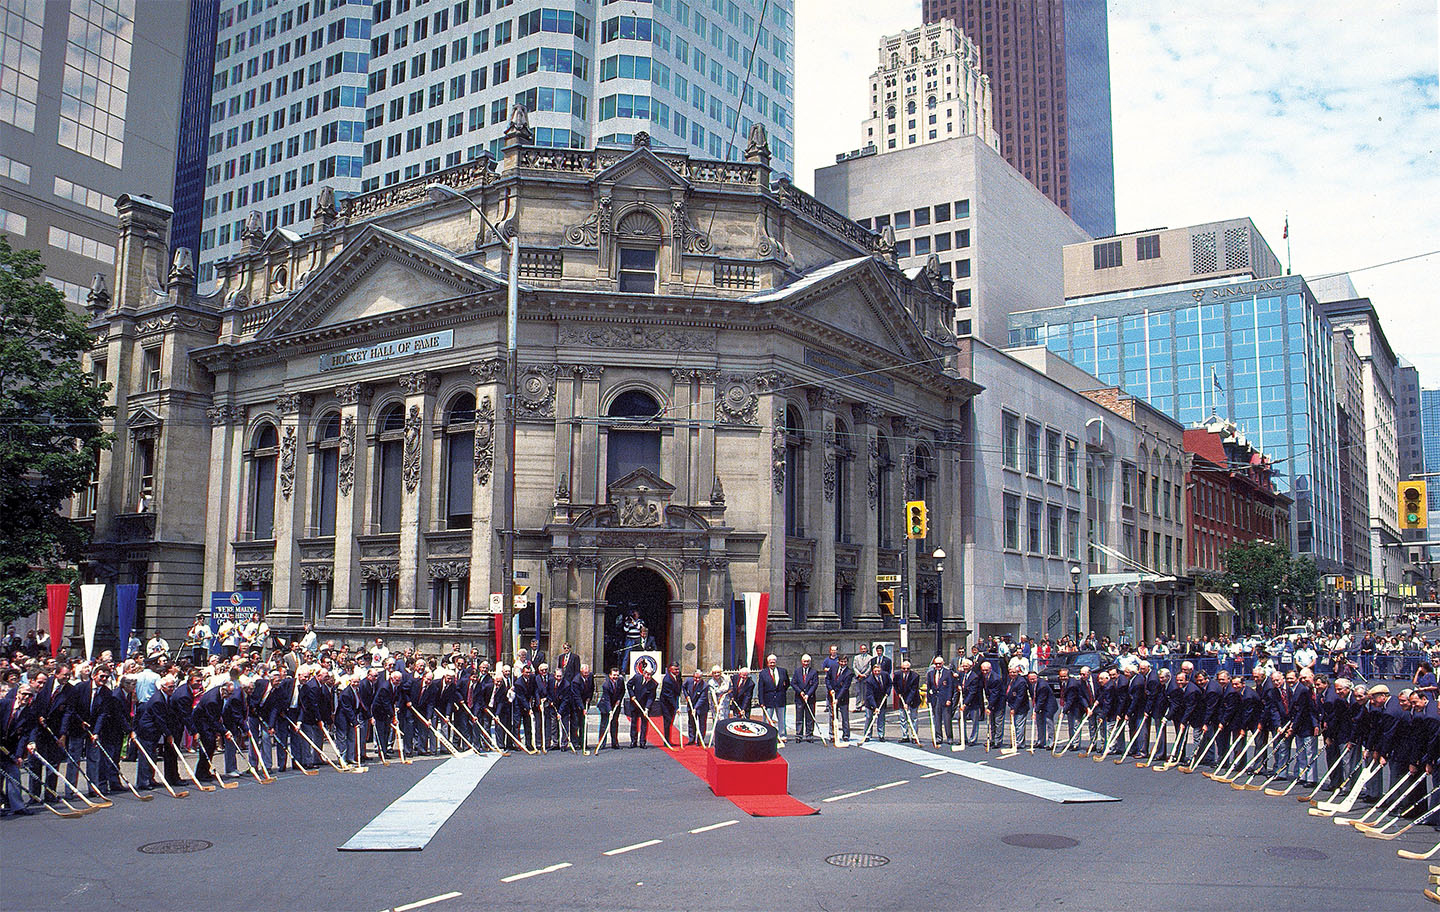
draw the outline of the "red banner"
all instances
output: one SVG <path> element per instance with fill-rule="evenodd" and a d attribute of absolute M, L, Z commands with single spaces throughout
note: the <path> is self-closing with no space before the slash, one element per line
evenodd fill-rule
<path fill-rule="evenodd" d="M 492 614 L 493 626 L 493 631 L 495 643 L 495 659 L 493 667 L 493 671 L 498 671 L 502 662 L 501 658 L 503 643 L 503 615 L 499 613 Z"/>
<path fill-rule="evenodd" d="M 46 584 L 47 610 L 52 658 L 57 657 L 65 632 L 70 584 Z"/>

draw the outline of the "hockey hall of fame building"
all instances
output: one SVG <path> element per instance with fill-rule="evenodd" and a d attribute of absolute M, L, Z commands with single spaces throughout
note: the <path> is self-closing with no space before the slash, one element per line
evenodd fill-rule
<path fill-rule="evenodd" d="M 893 239 L 866 231 L 770 172 L 767 137 L 755 130 L 743 162 L 720 163 L 654 149 L 642 133 L 630 147 L 572 151 L 534 147 L 522 113 L 510 127 L 501 162 L 476 161 L 339 202 L 322 187 L 308 234 L 267 227 L 258 212 L 244 221 L 242 253 L 220 265 L 218 292 L 199 297 L 189 251 L 165 254 L 169 211 L 141 197 L 122 197 L 114 297 L 99 276 L 89 302 L 96 342 L 86 361 L 113 386 L 116 439 L 76 512 L 95 524 L 90 581 L 141 584 L 138 630 L 179 640 L 212 591 L 259 590 L 274 630 L 312 623 L 321 639 L 493 651 L 492 593 L 501 593 L 505 473 L 515 472 L 517 582 L 529 587 L 519 626 L 556 648 L 566 640 L 598 670 L 614 662 L 623 617 L 637 610 L 663 653 L 687 669 L 743 660 L 741 593 L 770 593 L 768 646 L 791 660 L 818 642 L 872 639 L 895 620 L 880 611 L 876 574 L 901 572 L 906 494 L 929 502 L 930 530 L 918 553 L 959 552 L 960 492 L 970 401 L 979 388 L 958 372 L 968 354 L 950 330 L 950 289 L 934 266 L 905 275 L 895 267 Z M 952 643 L 963 633 L 959 573 L 939 574 L 928 555 L 917 561 L 913 637 L 934 629 L 923 609 L 944 604 L 943 632 Z M 519 241 L 515 467 L 504 435 L 508 253 L 477 212 Z"/>

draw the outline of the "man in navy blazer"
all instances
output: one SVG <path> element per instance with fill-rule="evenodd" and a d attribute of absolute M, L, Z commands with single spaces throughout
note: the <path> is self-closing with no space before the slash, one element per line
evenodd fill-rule
<path fill-rule="evenodd" d="M 816 723 L 816 694 L 819 684 L 819 673 L 812 665 L 812 660 L 808 654 L 803 654 L 799 665 L 791 679 L 791 687 L 794 691 L 795 731 L 795 740 L 815 741 L 814 731 Z"/>
<path fill-rule="evenodd" d="M 932 727 L 936 743 L 943 745 L 954 741 L 955 675 L 940 656 L 935 656 L 926 677 L 927 703 L 930 709 Z"/>
<path fill-rule="evenodd" d="M 831 700 L 834 711 L 839 714 L 838 724 L 834 725 L 834 731 L 848 742 L 851 737 L 849 706 L 852 686 L 855 680 L 854 670 L 850 666 L 848 656 L 839 656 L 837 660 L 837 669 L 829 683 Z"/>
<path fill-rule="evenodd" d="M 886 710 L 891 689 L 890 676 L 886 674 L 879 662 L 873 662 L 870 668 L 870 673 L 860 682 L 862 702 L 866 713 L 866 732 L 873 732 L 880 741 L 885 741 L 885 724 Z"/>
<path fill-rule="evenodd" d="M 776 656 L 772 654 L 766 657 L 766 666 L 758 675 L 758 700 L 767 719 L 774 724 L 782 738 L 786 735 L 786 704 L 790 683 L 788 671 L 778 665 Z"/>

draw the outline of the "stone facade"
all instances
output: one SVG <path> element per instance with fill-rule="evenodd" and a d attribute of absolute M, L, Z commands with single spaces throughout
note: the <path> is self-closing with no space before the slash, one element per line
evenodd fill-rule
<path fill-rule="evenodd" d="M 506 478 L 515 478 L 515 581 L 530 588 L 517 625 L 556 646 L 569 640 L 596 668 L 611 663 L 620 613 L 640 610 L 660 648 L 687 668 L 743 660 L 734 601 L 746 590 L 771 593 L 769 642 L 788 661 L 831 641 L 850 645 L 883 629 L 874 577 L 899 565 L 904 495 L 922 490 L 930 504 L 932 542 L 957 550 L 962 501 L 958 450 L 974 385 L 948 321 L 951 290 L 935 268 L 902 274 L 890 244 L 771 174 L 764 130 L 752 135 L 746 162 L 721 163 L 654 151 L 642 134 L 631 147 L 557 151 L 530 146 L 523 115 L 512 124 L 499 168 L 482 160 L 340 202 L 322 189 L 310 233 L 247 231 L 243 253 L 219 265 L 220 291 L 197 298 L 191 268 L 157 278 L 164 214 L 133 197 L 123 198 L 116 296 L 93 306 L 94 353 L 116 386 L 118 443 L 99 468 L 93 579 L 143 582 L 144 625 L 177 639 L 210 590 L 261 590 L 277 630 L 314 622 L 322 638 L 492 646 L 491 593 L 500 593 Z M 518 362 L 514 389 L 506 389 L 506 249 L 477 216 L 477 208 L 519 244 Z M 960 573 L 946 574 L 941 594 L 927 559 L 917 560 L 918 608 L 931 590 L 944 607 L 946 636 L 963 638 Z M 514 453 L 504 432 L 507 402 L 514 400 Z M 152 442 L 142 485 L 136 445 Z M 433 181 L 465 198 L 426 192 Z"/>

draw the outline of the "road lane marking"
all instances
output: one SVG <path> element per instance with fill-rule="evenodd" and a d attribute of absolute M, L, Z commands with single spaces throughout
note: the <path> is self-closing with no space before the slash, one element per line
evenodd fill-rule
<path fill-rule="evenodd" d="M 646 841 L 602 852 L 606 856 L 615 856 L 661 843 L 662 839 L 652 839 Z"/>
<path fill-rule="evenodd" d="M 510 883 L 521 880 L 558 871 L 572 866 L 570 862 L 565 862 L 552 865 L 546 867 L 501 878 L 501 883 Z"/>
<path fill-rule="evenodd" d="M 941 776 L 946 774 L 949 771 L 943 770 L 938 770 L 930 773 L 924 774 L 919 778 L 926 779 Z"/>
<path fill-rule="evenodd" d="M 865 794 L 872 790 L 866 789 L 864 790 L 856 791 L 843 794 L 822 799 L 822 803 L 828 803 L 855 797 Z"/>
<path fill-rule="evenodd" d="M 862 746 L 865 750 L 935 770 L 945 771 L 1058 803 L 1117 802 L 1119 798 L 1053 781 L 1019 773 L 1011 770 L 964 761 L 897 744 L 872 743 Z"/>
<path fill-rule="evenodd" d="M 463 894 L 457 891 L 453 891 L 448 893 L 425 899 L 407 904 L 394 907 L 390 912 L 406 912 L 439 902 L 458 897 Z"/>
<path fill-rule="evenodd" d="M 499 759 L 498 755 L 477 755 L 468 753 L 450 758 L 435 768 L 340 846 L 340 851 L 371 851 L 422 850 L 471 793 Z"/>
<path fill-rule="evenodd" d="M 737 824 L 738 820 L 733 819 L 718 823 L 689 830 L 689 834 L 699 834 L 715 830 Z"/>
<path fill-rule="evenodd" d="M 909 780 L 899 780 L 893 782 L 887 783 L 873 788 L 872 791 L 878 791 L 908 784 Z"/>

